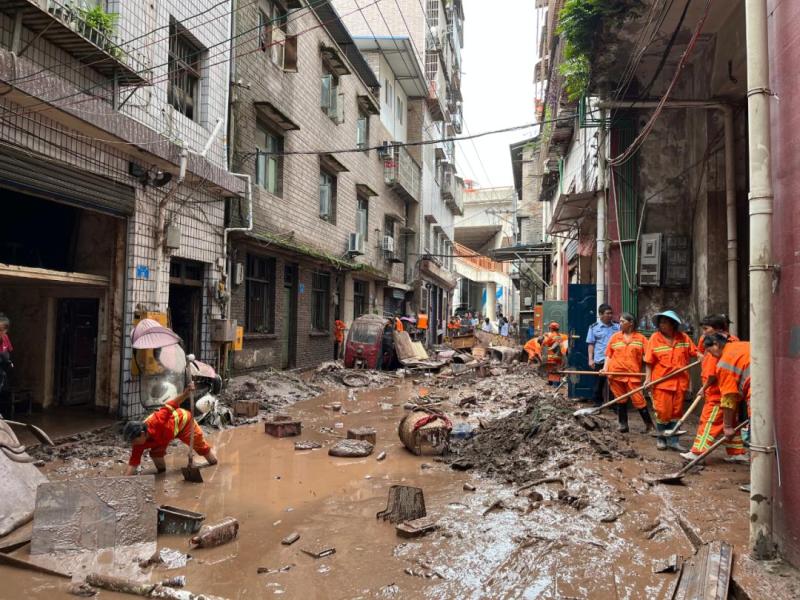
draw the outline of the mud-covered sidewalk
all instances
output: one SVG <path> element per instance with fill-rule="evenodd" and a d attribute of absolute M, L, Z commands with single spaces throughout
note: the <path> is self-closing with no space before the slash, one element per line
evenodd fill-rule
<path fill-rule="evenodd" d="M 154 581 L 185 574 L 187 589 L 233 599 L 274 597 L 308 598 L 668 598 L 677 576 L 673 573 L 654 573 L 654 564 L 674 554 L 690 557 L 694 543 L 719 539 L 733 543 L 737 556 L 746 553 L 748 497 L 737 488 L 748 481 L 747 466 L 726 464 L 718 457 L 679 487 L 648 485 L 642 475 L 675 470 L 683 463 L 676 453 L 656 452 L 653 438 L 640 433 L 632 412 L 630 434 L 618 434 L 610 414 L 574 420 L 575 405 L 521 366 L 485 379 L 430 377 L 395 379 L 392 386 L 376 389 L 335 388 L 283 409 L 304 423 L 302 437 L 277 439 L 267 435 L 260 421 L 212 435 L 221 463 L 204 471 L 205 484 L 185 484 L 179 470 L 186 455 L 173 447 L 168 456 L 168 473 L 156 477 L 156 502 L 202 512 L 210 523 L 231 515 L 240 521 L 238 539 L 218 548 L 189 550 L 186 536 L 158 536 L 158 546 L 191 553 L 187 566 L 168 571 L 164 566 L 135 567 L 138 576 Z M 398 440 L 397 427 L 409 403 L 425 402 L 452 415 L 457 431 L 476 431 L 472 439 L 455 442 L 447 457 L 414 457 Z M 394 526 L 376 519 L 376 513 L 386 508 L 388 488 L 394 484 L 422 487 L 428 514 L 437 521 L 438 531 L 417 539 L 398 538 Z M 44 468 L 52 479 L 121 474 L 123 449 L 112 443 L 75 454 L 61 450 Z M 66 581 L 0 566 L 0 598 L 69 598 Z M 736 562 L 740 582 L 759 590 L 770 589 L 771 599 L 800 596 L 791 571 L 770 577 L 766 569 Z M 333 458 L 326 452 L 349 428 L 367 426 L 377 429 L 375 453 L 367 458 Z M 295 451 L 297 439 L 316 441 L 323 447 L 313 450 Z M 302 552 L 335 547 L 334 554 L 317 560 Z M 280 541 L 295 531 L 300 540 L 286 547 Z M 101 590 L 99 598 L 130 598 Z"/>

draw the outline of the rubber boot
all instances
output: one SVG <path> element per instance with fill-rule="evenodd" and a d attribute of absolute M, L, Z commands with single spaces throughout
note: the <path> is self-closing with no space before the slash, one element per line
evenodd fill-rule
<path fill-rule="evenodd" d="M 667 449 L 667 443 L 665 438 L 660 436 L 656 438 L 657 446 L 657 450 L 662 450 L 662 451 Z M 660 423 L 656 423 L 656 428 L 659 433 L 666 431 L 668 429 L 668 425 L 665 425 Z"/>
<path fill-rule="evenodd" d="M 616 404 L 615 407 L 618 417 L 618 431 L 621 433 L 625 433 L 629 432 L 628 419 L 628 415 L 627 404 Z"/>
<path fill-rule="evenodd" d="M 672 436 L 667 439 L 667 445 L 669 449 L 677 452 L 682 453 L 688 452 L 689 449 L 679 443 L 679 436 Z M 678 421 L 674 421 L 670 422 L 666 429 L 669 430 L 674 428 Z"/>
<path fill-rule="evenodd" d="M 654 430 L 655 428 L 652 418 L 647 408 L 643 408 L 638 411 L 641 417 L 645 427 L 643 433 L 648 433 Z"/>

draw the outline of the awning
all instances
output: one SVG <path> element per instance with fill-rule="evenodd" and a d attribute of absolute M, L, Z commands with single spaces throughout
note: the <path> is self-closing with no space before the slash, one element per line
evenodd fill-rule
<path fill-rule="evenodd" d="M 406 292 L 412 291 L 412 286 L 402 283 L 390 280 L 389 280 L 385 286 L 386 287 L 405 291 Z"/>
<path fill-rule="evenodd" d="M 585 217 L 596 213 L 597 197 L 595 191 L 586 192 L 571 194 L 561 194 L 556 202 L 551 220 L 548 226 L 548 233 L 552 234 L 563 233 L 570 231 L 580 225 Z"/>
<path fill-rule="evenodd" d="M 347 172 L 349 170 L 332 154 L 320 154 L 320 160 L 321 166 L 335 173 Z"/>
<path fill-rule="evenodd" d="M 285 131 L 300 130 L 299 126 L 269 101 L 255 101 L 254 105 L 258 116 L 270 122 Z"/>
<path fill-rule="evenodd" d="M 388 64 L 401 87 L 409 98 L 421 98 L 426 96 L 428 88 L 426 78 L 419 63 L 412 41 L 406 36 L 378 36 L 360 37 L 356 36 L 353 39 L 360 52 L 379 52 Z"/>
<path fill-rule="evenodd" d="M 380 195 L 367 184 L 361 183 L 357 183 L 356 186 L 357 193 L 368 198 Z"/>
<path fill-rule="evenodd" d="M 490 250 L 487 254 L 493 260 L 499 262 L 504 262 L 520 260 L 525 260 L 551 256 L 553 252 L 553 244 L 549 242 L 546 243 L 519 245 L 504 247 Z"/>

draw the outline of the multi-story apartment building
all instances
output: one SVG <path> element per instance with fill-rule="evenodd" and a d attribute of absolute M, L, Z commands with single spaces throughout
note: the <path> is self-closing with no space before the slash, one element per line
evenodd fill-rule
<path fill-rule="evenodd" d="M 34 403 L 44 407 L 86 405 L 127 416 L 140 412 L 138 382 L 131 374 L 129 332 L 136 316 L 147 311 L 167 316 L 193 353 L 212 362 L 217 354 L 210 335 L 211 320 L 222 316 L 226 295 L 219 285 L 224 269 L 223 235 L 225 198 L 246 194 L 246 182 L 227 172 L 224 139 L 228 94 L 230 4 L 211 1 L 146 3 L 113 1 L 18 0 L 0 3 L 0 189 L 4 213 L 0 226 L 0 310 L 12 319 L 16 366 L 12 386 L 32 395 Z"/>
<path fill-rule="evenodd" d="M 247 202 L 232 202 L 228 210 L 229 225 L 241 229 L 231 232 L 232 315 L 245 329 L 243 351 L 235 354 L 235 368 L 311 366 L 333 358 L 334 321 L 339 318 L 349 326 L 361 313 L 404 314 L 409 287 L 403 276 L 413 248 L 406 244 L 409 218 L 420 201 L 420 168 L 404 147 L 380 147 L 386 141 L 405 142 L 409 116 L 407 97 L 426 89 L 423 73 L 406 68 L 413 60 L 413 50 L 403 43 L 388 62 L 379 53 L 362 53 L 330 3 L 320 2 L 301 8 L 270 0 L 244 5 L 236 12 L 235 30 L 242 39 L 235 51 L 232 96 L 232 169 L 252 176 L 252 225 Z"/>
<path fill-rule="evenodd" d="M 404 234 L 409 251 L 405 278 L 413 287 L 410 306 L 411 311 L 427 310 L 433 323 L 429 329 L 430 341 L 435 341 L 444 330 L 447 316 L 452 309 L 452 295 L 455 285 L 453 273 L 453 218 L 462 212 L 463 181 L 456 174 L 454 137 L 462 132 L 461 56 L 464 16 L 461 0 L 400 0 L 386 4 L 369 3 L 364 0 L 334 0 L 344 22 L 359 47 L 386 62 L 393 62 L 399 44 L 412 51 L 403 55 L 403 69 L 425 73 L 426 86 L 420 90 L 404 90 L 409 116 L 405 134 L 410 145 L 406 150 L 411 159 L 421 169 L 421 191 L 418 203 L 410 208 Z M 391 93 L 384 78 L 382 94 Z"/>

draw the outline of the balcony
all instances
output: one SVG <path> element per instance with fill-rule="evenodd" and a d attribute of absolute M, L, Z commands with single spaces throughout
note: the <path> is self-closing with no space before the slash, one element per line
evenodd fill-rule
<path fill-rule="evenodd" d="M 455 174 L 453 170 L 449 169 L 445 171 L 441 187 L 441 195 L 445 203 L 452 213 L 459 216 L 463 216 L 463 180 Z"/>
<path fill-rule="evenodd" d="M 116 80 L 119 85 L 141 85 L 149 83 L 147 77 L 148 62 L 144 56 L 137 52 L 123 49 L 117 36 L 112 31 L 103 31 L 92 24 L 85 11 L 75 6 L 67 0 L 6 0 L 0 4 L 0 10 L 14 18 L 19 15 L 21 25 L 74 57 L 105 77 Z"/>
<path fill-rule="evenodd" d="M 391 187 L 407 200 L 415 202 L 419 202 L 421 191 L 421 170 L 405 148 L 395 146 L 389 148 L 387 155 L 384 159 L 384 175 L 385 183 Z"/>

